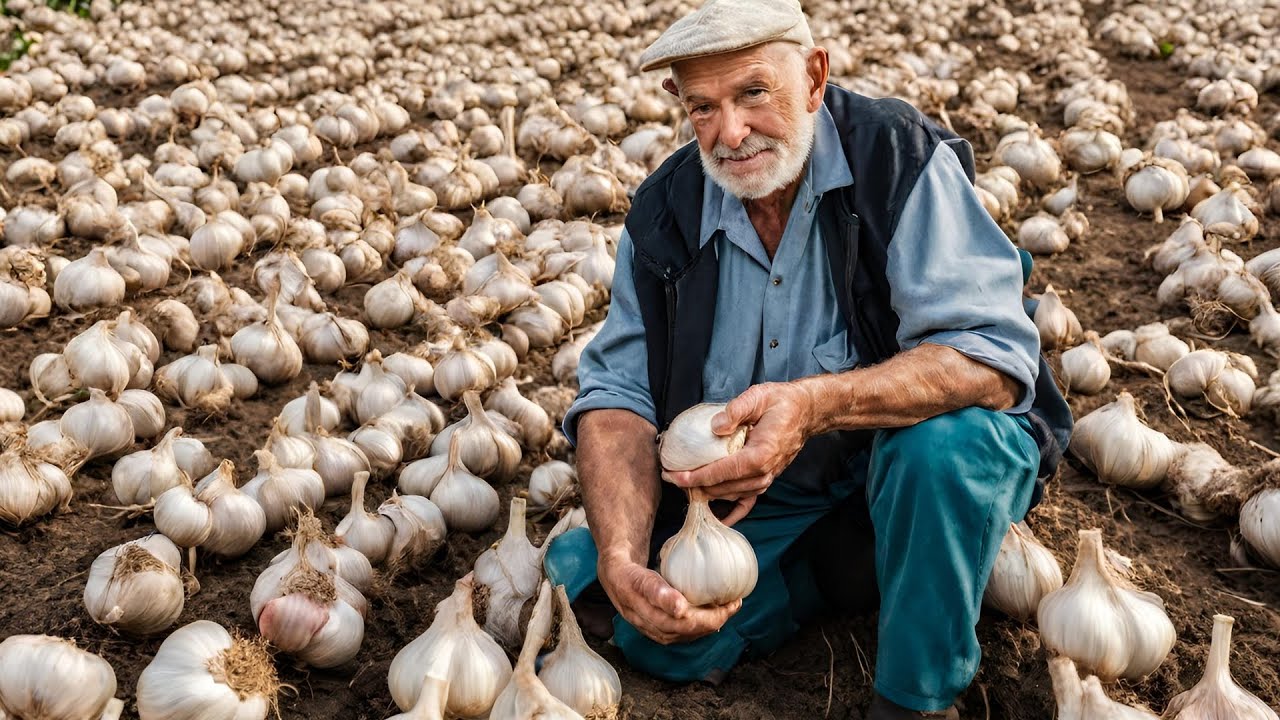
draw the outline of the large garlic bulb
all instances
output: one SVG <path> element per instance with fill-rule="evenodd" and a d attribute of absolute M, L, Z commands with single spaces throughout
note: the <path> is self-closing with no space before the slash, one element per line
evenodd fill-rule
<path fill-rule="evenodd" d="M 520 644 L 520 615 L 525 603 L 533 597 L 543 576 L 541 564 L 542 554 L 528 539 L 526 527 L 526 500 L 516 497 L 511 500 L 508 527 L 506 532 L 499 542 L 478 557 L 474 566 L 474 577 L 477 588 L 486 589 L 488 600 L 485 627 L 486 631 L 502 644 L 511 648 Z"/>
<path fill-rule="evenodd" d="M 586 643 L 572 610 L 564 586 L 557 586 L 555 592 L 560 615 L 559 636 L 555 650 L 544 659 L 538 677 L 550 693 L 586 718 L 609 720 L 616 717 L 622 694 L 620 679 L 616 670 Z"/>
<path fill-rule="evenodd" d="M 180 628 L 165 639 L 153 659 L 139 676 L 137 687 L 138 712 L 142 720 L 264 720 L 275 707 L 279 685 L 273 660 L 268 649 L 262 641 L 232 635 L 217 623 L 201 620 Z"/>
<path fill-rule="evenodd" d="M 1190 352 L 1190 347 L 1186 342 L 1172 335 L 1167 325 L 1160 321 L 1139 327 L 1134 332 L 1136 344 L 1132 359 L 1155 367 L 1166 372 L 1172 364 Z"/>
<path fill-rule="evenodd" d="M 1004 137 L 999 141 L 993 161 L 998 164 L 1007 165 L 1015 169 L 1023 182 L 1036 187 L 1050 187 L 1059 180 L 1061 173 L 1061 163 L 1057 153 L 1051 145 L 1041 137 L 1038 128 L 1032 126 L 1026 130 L 1013 133 Z"/>
<path fill-rule="evenodd" d="M 1185 399 L 1203 399 L 1210 407 L 1234 417 L 1244 416 L 1249 412 L 1256 389 L 1255 381 L 1257 376 L 1256 367 L 1249 357 L 1233 353 L 1205 349 L 1194 351 L 1179 359 L 1170 366 L 1165 376 L 1165 384 L 1177 397 Z"/>
<path fill-rule="evenodd" d="M 155 384 L 156 394 L 163 399 L 173 401 L 206 414 L 222 414 L 229 408 L 232 400 L 237 395 L 234 380 L 224 372 L 224 365 L 218 360 L 218 349 L 216 345 L 206 345 L 197 349 L 195 353 L 178 359 L 158 369 L 155 374 Z"/>
<path fill-rule="evenodd" d="M 290 547 L 271 559 L 269 566 L 283 565 L 290 567 L 296 565 L 301 554 L 307 554 L 313 567 L 323 572 L 334 572 L 362 593 L 367 592 L 373 585 L 373 567 L 363 554 L 347 545 L 340 538 L 326 534 L 320 521 L 310 510 L 298 512 L 295 526 L 290 533 L 292 540 Z"/>
<path fill-rule="evenodd" d="M 1138 416 L 1135 398 L 1123 390 L 1114 402 L 1099 408 L 1077 421 L 1069 448 L 1071 453 L 1079 459 L 1104 482 L 1138 489 L 1155 487 L 1164 480 L 1171 464 L 1178 456 L 1180 448 L 1164 434 L 1146 426 Z"/>
<path fill-rule="evenodd" d="M 1235 182 L 1230 182 L 1223 190 L 1196 205 L 1191 212 L 1192 216 L 1203 224 L 1205 232 L 1243 242 L 1250 240 L 1259 232 L 1259 221 L 1249 208 L 1250 196 Z"/>
<path fill-rule="evenodd" d="M 498 518 L 500 511 L 500 501 L 496 490 L 483 480 L 471 473 L 463 463 L 461 457 L 462 439 L 456 435 L 449 443 L 444 470 L 431 489 L 430 499 L 439 507 L 449 528 L 466 532 L 481 532 L 489 529 Z"/>
<path fill-rule="evenodd" d="M 1085 332 L 1083 343 L 1062 353 L 1060 360 L 1062 368 L 1061 380 L 1069 391 L 1089 395 L 1095 394 L 1104 389 L 1111 376 L 1110 365 L 1102 346 L 1101 338 L 1093 331 Z"/>
<path fill-rule="evenodd" d="M 1013 523 L 1002 542 L 984 594 L 984 603 L 1016 619 L 1025 620 L 1035 616 L 1041 600 L 1046 594 L 1062 587 L 1063 577 L 1057 560 L 1051 551 L 1039 542 L 1025 523 Z"/>
<path fill-rule="evenodd" d="M 252 612 L 261 634 L 276 647 L 317 668 L 336 667 L 349 661 L 358 653 L 364 637 L 364 618 L 368 604 L 362 594 L 332 567 L 316 567 L 307 548 L 308 533 L 300 533 L 294 537 L 294 551 L 284 561 L 273 563 L 257 579 L 250 598 Z"/>
<path fill-rule="evenodd" d="M 129 414 L 100 390 L 91 387 L 89 400 L 68 409 L 59 421 L 58 426 L 63 436 L 86 450 L 88 459 L 115 454 L 128 448 L 133 442 L 135 434 Z"/>
<path fill-rule="evenodd" d="M 117 686 L 114 670 L 108 662 L 95 654 L 76 648 L 73 642 L 58 637 L 30 635 L 12 635 L 0 643 L 0 716 L 20 720 L 31 718 L 42 720 L 119 720 L 124 706 L 122 702 L 114 698 Z"/>
<path fill-rule="evenodd" d="M 1225 615 L 1214 615 L 1211 645 L 1203 677 L 1193 688 L 1175 697 L 1166 709 L 1164 716 L 1173 720 L 1277 720 L 1277 714 L 1258 698 L 1237 685 L 1231 677 L 1229 663 L 1232 627 L 1235 619 Z"/>
<path fill-rule="evenodd" d="M 1047 285 L 1043 294 L 1039 296 L 1039 303 L 1035 311 L 1033 319 L 1040 336 L 1042 349 L 1051 350 L 1067 346 L 1076 341 L 1083 333 L 1081 326 L 1075 314 L 1062 302 L 1061 298 L 1052 285 Z"/>
<path fill-rule="evenodd" d="M 489 357 L 468 347 L 463 337 L 459 336 L 454 341 L 452 349 L 437 362 L 433 379 L 437 393 L 446 400 L 456 400 L 468 391 L 483 391 L 493 386 L 497 381 L 496 368 Z"/>
<path fill-rule="evenodd" d="M 302 351 L 280 322 L 276 312 L 280 291 L 274 287 L 268 298 L 266 320 L 242 327 L 231 339 L 230 345 L 236 362 L 252 371 L 260 381 L 270 384 L 282 383 L 295 377 L 301 372 L 303 364 Z"/>
<path fill-rule="evenodd" d="M 209 507 L 211 524 L 210 532 L 199 546 L 221 557 L 238 557 L 249 551 L 263 536 L 266 526 L 264 509 L 253 499 L 238 489 L 235 483 L 235 469 L 232 461 L 224 460 L 215 471 L 201 480 L 195 487 L 195 499 Z"/>
<path fill-rule="evenodd" d="M 0 520 L 10 525 L 20 525 L 54 511 L 64 511 L 69 507 L 73 491 L 67 475 L 62 469 L 15 445 L 0 454 Z"/>
<path fill-rule="evenodd" d="M 511 678 L 512 666 L 503 649 L 476 623 L 473 613 L 473 576 L 469 574 L 456 582 L 453 593 L 437 605 L 431 626 L 397 653 L 388 671 L 388 682 L 393 700 L 403 710 L 408 711 L 420 702 L 425 691 L 432 693 L 430 701 L 439 703 L 437 714 L 426 717 L 482 717 L 489 713 L 499 693 Z"/>
<path fill-rule="evenodd" d="M 61 308 L 70 312 L 85 312 L 96 308 L 117 306 L 124 301 L 126 290 L 125 280 L 110 264 L 105 247 L 95 247 L 86 256 L 72 262 L 59 272 L 54 282 L 53 300 Z"/>
<path fill-rule="evenodd" d="M 310 468 L 292 468 L 282 466 L 269 450 L 263 449 L 253 453 L 258 465 L 258 473 L 240 489 L 243 493 L 257 502 L 264 511 L 266 531 L 273 533 L 283 529 L 299 511 L 318 509 L 325 499 L 325 487 L 320 475 Z"/>
<path fill-rule="evenodd" d="M 163 535 L 155 534 L 104 551 L 92 562 L 84 594 L 84 604 L 94 621 L 140 635 L 147 635 L 163 631 L 176 622 L 184 607 L 185 597 L 182 579 L 179 574 L 181 555 L 179 548 Z"/>
<path fill-rule="evenodd" d="M 758 577 L 758 565 L 752 546 L 741 533 L 723 524 L 711 511 L 706 497 L 698 489 L 692 489 L 686 519 L 680 531 L 664 543 L 660 551 L 660 574 L 694 606 L 724 605 L 747 596 L 755 587 Z"/>
<path fill-rule="evenodd" d="M 531 617 L 519 658 L 510 680 L 495 702 L 490 717 L 514 720 L 584 720 L 582 715 L 552 694 L 536 674 L 535 662 L 542 647 L 550 635 L 554 612 L 551 588 L 548 582 L 542 581 Z"/>
<path fill-rule="evenodd" d="M 694 406 L 679 414 L 660 436 L 659 454 L 663 470 L 676 471 L 693 470 L 725 457 L 741 449 L 745 444 L 748 431 L 747 427 L 740 427 L 725 437 L 717 434 L 711 428 L 711 419 L 725 408 L 724 404 L 703 403 Z"/>
<path fill-rule="evenodd" d="M 460 440 L 460 457 L 464 465 L 476 476 L 502 481 L 512 478 L 522 456 L 518 442 L 484 410 L 477 394 L 471 390 L 462 395 L 468 411 L 467 418 L 454 425 L 446 428 L 432 441 L 431 452 L 435 456 L 444 453 L 450 446 L 455 436 Z"/>
<path fill-rule="evenodd" d="M 1152 212 L 1156 222 L 1163 222 L 1163 211 L 1176 209 L 1184 203 L 1190 191 L 1190 186 L 1185 168 L 1178 162 L 1166 158 L 1154 157 L 1138 163 L 1127 171 L 1125 183 L 1125 195 L 1131 207 L 1140 212 Z"/>
<path fill-rule="evenodd" d="M 1140 591 L 1125 579 L 1116 576 L 1105 556 L 1100 530 L 1081 530 L 1077 558 L 1070 577 L 1064 587 L 1048 594 L 1041 601 L 1037 615 L 1041 636 L 1049 651 L 1069 657 L 1081 666 L 1108 681 L 1120 677 L 1136 679 L 1153 672 L 1165 658 L 1176 640 L 1175 630 L 1164 610 L 1164 602 L 1152 593 Z"/>
<path fill-rule="evenodd" d="M 1267 488 L 1259 491 L 1246 501 L 1240 509 L 1240 531 L 1248 545 L 1262 557 L 1264 561 L 1273 567 L 1280 568 L 1280 488 Z"/>
<path fill-rule="evenodd" d="M 484 404 L 485 409 L 495 410 L 514 421 L 520 427 L 521 433 L 520 439 L 527 448 L 534 449 L 544 448 L 552 436 L 554 426 L 550 418 L 542 407 L 521 395 L 513 378 L 507 377 L 489 397 Z"/>

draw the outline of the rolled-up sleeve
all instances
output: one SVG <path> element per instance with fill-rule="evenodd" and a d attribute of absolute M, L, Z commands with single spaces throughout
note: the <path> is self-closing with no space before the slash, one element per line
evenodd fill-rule
<path fill-rule="evenodd" d="M 1023 274 L 1017 249 L 983 208 L 956 155 L 949 147 L 940 144 L 910 193 L 889 248 L 887 270 L 893 308 L 900 318 L 897 341 L 904 350 L 926 343 L 945 345 L 1016 380 L 1024 389 L 1018 403 L 1006 412 L 1017 415 L 1028 411 L 1033 403 L 1040 349 L 1038 333 L 1022 304 Z"/>
<path fill-rule="evenodd" d="M 582 352 L 578 367 L 579 394 L 564 418 L 563 429 L 570 442 L 577 446 L 577 423 L 583 413 L 600 409 L 622 409 L 630 411 L 656 425 L 656 413 L 648 382 L 647 349 L 644 329 L 633 278 L 633 245 L 629 234 L 624 230 L 619 239 L 610 307 L 604 325 Z"/>

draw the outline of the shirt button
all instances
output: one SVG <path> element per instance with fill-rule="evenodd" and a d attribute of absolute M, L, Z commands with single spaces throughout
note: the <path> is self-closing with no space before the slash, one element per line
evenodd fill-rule
<path fill-rule="evenodd" d="M 775 286 L 779 286 L 782 282 L 782 278 L 777 276 L 775 276 L 772 280 L 772 284 Z"/>
<path fill-rule="evenodd" d="M 770 341 L 769 346 L 771 348 L 777 348 L 779 345 L 779 341 L 775 338 Z"/>

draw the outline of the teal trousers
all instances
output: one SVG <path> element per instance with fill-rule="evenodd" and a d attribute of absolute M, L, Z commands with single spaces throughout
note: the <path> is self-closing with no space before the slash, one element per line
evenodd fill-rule
<path fill-rule="evenodd" d="M 987 579 L 1008 525 L 1023 518 L 1031 501 L 1039 455 L 1026 419 L 972 407 L 929 419 L 912 427 L 878 431 L 864 466 L 823 494 L 803 493 L 780 479 L 762 496 L 750 514 L 735 526 L 753 545 L 759 564 L 759 584 L 721 631 L 691 642 L 664 646 L 645 637 L 620 616 L 614 616 L 614 643 L 636 669 L 673 682 L 701 681 L 727 672 L 742 658 L 767 654 L 778 648 L 824 605 L 808 563 L 796 562 L 787 553 L 804 532 L 843 503 L 864 499 L 874 534 L 874 563 L 880 598 L 875 690 L 896 704 L 919 711 L 945 710 L 975 677 L 981 654 L 975 631 Z M 545 565 L 549 578 L 576 597 L 596 580 L 596 549 L 586 528 L 560 536 L 547 551 Z M 855 548 L 818 548 L 837 555 Z"/>

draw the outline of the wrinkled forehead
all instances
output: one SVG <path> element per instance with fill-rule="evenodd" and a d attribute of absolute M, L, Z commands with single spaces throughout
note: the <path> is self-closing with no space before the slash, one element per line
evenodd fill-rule
<path fill-rule="evenodd" d="M 685 59 L 672 64 L 671 69 L 672 76 L 684 99 L 691 95 L 709 96 L 732 91 L 753 82 L 773 83 L 786 80 L 792 76 L 795 68 L 803 66 L 804 48 L 794 43 L 786 42 L 772 42 L 726 53 Z"/>

